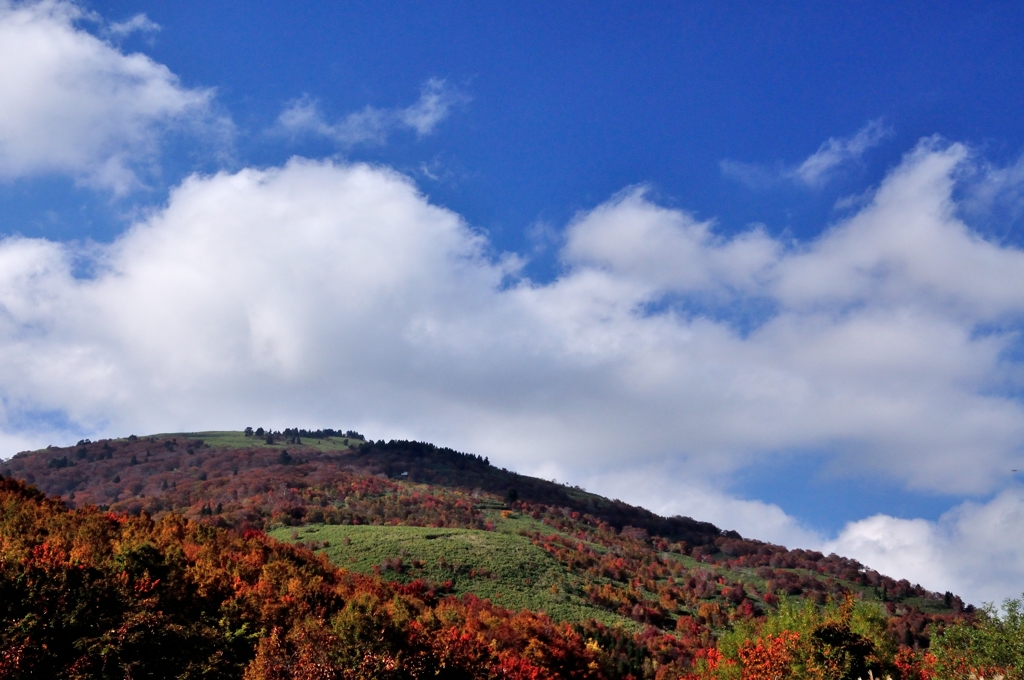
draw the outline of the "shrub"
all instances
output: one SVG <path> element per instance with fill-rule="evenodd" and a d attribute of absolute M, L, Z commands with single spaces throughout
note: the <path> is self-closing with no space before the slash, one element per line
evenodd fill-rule
<path fill-rule="evenodd" d="M 1007 599 L 1003 605 L 1003 615 L 999 613 L 992 604 L 988 604 L 978 612 L 974 622 L 960 621 L 948 626 L 933 638 L 934 667 L 938 677 L 951 679 L 1004 676 L 1009 680 L 1024 678 L 1024 602 L 1019 599 Z"/>

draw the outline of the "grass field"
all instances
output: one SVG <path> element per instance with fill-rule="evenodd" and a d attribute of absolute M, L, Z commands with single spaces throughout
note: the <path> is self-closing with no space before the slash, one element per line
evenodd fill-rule
<path fill-rule="evenodd" d="M 190 432 L 168 433 L 154 435 L 159 438 L 174 437 L 185 437 L 195 439 L 201 439 L 212 446 L 231 448 L 249 448 L 256 447 L 279 448 L 295 448 L 295 445 L 289 444 L 283 439 L 276 439 L 275 443 L 271 445 L 266 444 L 263 438 L 254 436 L 246 437 L 242 431 L 208 431 L 204 432 Z M 320 440 L 311 438 L 301 438 L 301 446 L 326 451 L 344 450 L 363 443 L 363 440 L 343 437 L 334 437 Z"/>
<path fill-rule="evenodd" d="M 373 573 L 376 567 L 384 579 L 405 582 L 420 578 L 437 583 L 452 580 L 455 594 L 471 593 L 513 610 L 528 609 L 543 611 L 558 621 L 580 622 L 593 618 L 610 625 L 620 624 L 630 629 L 638 628 L 636 622 L 595 607 L 579 595 L 579 582 L 544 550 L 534 545 L 525 537 L 509 533 L 472 530 L 397 526 L 309 525 L 297 528 L 282 528 L 271 531 L 270 535 L 282 541 L 327 543 L 322 550 L 334 564 L 362 573 Z"/>

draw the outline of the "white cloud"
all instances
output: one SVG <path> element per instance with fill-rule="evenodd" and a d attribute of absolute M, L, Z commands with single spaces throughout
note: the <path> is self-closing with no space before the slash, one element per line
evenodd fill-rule
<path fill-rule="evenodd" d="M 392 130 L 404 128 L 412 130 L 420 137 L 432 134 L 439 123 L 448 117 L 453 107 L 468 101 L 466 95 L 448 85 L 444 79 L 431 78 L 423 84 L 420 98 L 408 108 L 385 109 L 368 106 L 361 110 L 350 114 L 333 124 L 327 122 L 316 99 L 306 95 L 290 103 L 280 115 L 277 128 L 291 135 L 305 135 L 312 134 L 326 137 L 345 147 L 361 144 L 383 144 Z"/>
<path fill-rule="evenodd" d="M 279 117 L 278 124 L 283 130 L 295 135 L 304 134 L 314 134 L 330 138 L 344 146 L 351 146 L 362 143 L 382 144 L 386 139 L 389 129 L 392 125 L 393 118 L 384 111 L 369 106 L 358 112 L 351 113 L 343 119 L 334 124 L 327 123 L 317 101 L 306 95 L 289 104 Z"/>
<path fill-rule="evenodd" d="M 876 146 L 891 134 L 891 129 L 879 119 L 869 122 L 850 138 L 830 138 L 820 146 L 818 150 L 797 166 L 779 165 L 772 167 L 728 159 L 720 161 L 720 170 L 722 174 L 752 188 L 762 188 L 785 182 L 793 183 L 811 188 L 818 188 L 826 184 L 843 167 L 860 160 L 867 151 Z"/>
<path fill-rule="evenodd" d="M 752 189 L 759 189 L 768 188 L 779 184 L 792 176 L 792 168 L 787 169 L 780 164 L 773 166 L 766 166 L 761 164 L 739 161 L 731 159 L 722 159 L 719 163 L 719 170 L 724 177 L 734 180 Z"/>
<path fill-rule="evenodd" d="M 1019 576 L 1024 572 L 1024 488 L 1012 486 L 985 503 L 967 501 L 946 512 L 936 521 L 897 518 L 882 514 L 851 522 L 832 539 L 807 527 L 774 504 L 734 497 L 688 471 L 647 466 L 584 479 L 583 486 L 592 491 L 640 505 L 666 516 L 679 514 L 714 523 L 724 529 L 737 529 L 742 535 L 794 548 L 802 548 L 851 557 L 880 572 L 898 579 L 903 578 L 937 592 L 950 591 L 977 605 L 1019 596 L 1024 589 Z"/>
<path fill-rule="evenodd" d="M 849 162 L 859 160 L 867 150 L 877 145 L 885 138 L 891 134 L 891 130 L 878 119 L 868 123 L 850 138 L 831 138 L 821 145 L 818 150 L 793 170 L 793 176 L 808 186 L 815 187 L 824 184 L 836 169 Z"/>
<path fill-rule="evenodd" d="M 0 339 L 10 362 L 2 388 L 6 397 L 35 401 L 35 410 L 66 410 L 85 427 L 124 427 L 141 417 L 157 428 L 167 390 L 217 382 L 215 403 L 184 408 L 180 428 L 196 414 L 216 421 L 220 403 L 266 419 L 294 398 L 297 417 L 312 399 L 323 404 L 308 417 L 339 413 L 403 430 L 511 457 L 621 466 L 615 432 L 626 432 L 648 461 L 684 460 L 709 474 L 724 473 L 778 450 L 820 451 L 855 473 L 884 474 L 918 488 L 963 493 L 995 490 L 1003 472 L 1018 461 L 1024 436 L 1024 408 L 1005 389 L 1007 375 L 1020 368 L 1006 356 L 1024 308 L 1024 252 L 979 239 L 953 216 L 950 177 L 965 151 L 926 142 L 888 178 L 869 207 L 801 249 L 786 248 L 758 230 L 725 239 L 683 213 L 653 205 L 638 191 L 627 192 L 570 223 L 563 255 L 568 273 L 547 285 L 513 280 L 516 258 L 486 258 L 488 243 L 452 213 L 428 204 L 406 179 L 384 170 L 298 160 L 280 169 L 191 178 L 172 194 L 168 207 L 98 252 L 98 274 L 88 281 L 72 277 L 73 246 L 23 239 L 4 240 L 0 299 L 5 311 Z M 761 299 L 769 311 L 745 334 L 730 322 L 731 309 Z M 251 381 L 267 379 L 277 385 L 268 394 L 250 394 Z M 365 385 L 354 402 L 345 393 L 349 379 Z M 513 443 L 524 430 L 533 433 L 529 451 Z M 61 387 L 51 385 L 53 365 L 63 365 Z"/>
<path fill-rule="evenodd" d="M 110 35 L 116 37 L 125 37 L 137 32 L 156 32 L 162 29 L 160 26 L 148 18 L 146 14 L 140 13 L 123 22 L 115 22 L 111 23 L 106 27 L 105 32 Z"/>
<path fill-rule="evenodd" d="M 747 534 L 794 542 L 814 538 L 776 507 L 714 494 L 714 481 L 781 451 L 815 457 L 840 474 L 895 480 L 912 488 L 964 495 L 1000 492 L 1009 469 L 1022 467 L 1024 407 L 1018 397 L 1021 366 L 1012 354 L 1024 316 L 1024 251 L 981 239 L 958 219 L 952 179 L 967 160 L 963 147 L 926 139 L 890 174 L 865 208 L 812 241 L 792 247 L 756 229 L 727 239 L 683 212 L 654 205 L 638 190 L 629 190 L 570 222 L 562 252 L 565 274 L 546 285 L 519 278 L 518 257 L 490 255 L 490 243 L 449 210 L 430 205 L 408 179 L 386 169 L 297 159 L 280 168 L 191 177 L 172 193 L 166 206 L 113 242 L 83 255 L 73 245 L 13 237 L 0 242 L 0 444 L 112 434 L 267 425 L 353 427 L 376 437 L 415 437 L 489 455 L 497 463 L 581 483 L 598 479 L 612 493 L 614 479 L 648 479 L 649 497 L 625 499 L 709 518 Z M 95 277 L 74 278 L 72 262 L 82 255 L 93 258 Z M 65 414 L 71 432 L 40 422 L 39 414 Z M 901 535 L 920 542 L 922 529 L 915 523 Z"/>
<path fill-rule="evenodd" d="M 422 136 L 431 134 L 439 123 L 445 119 L 454 105 L 464 103 L 467 99 L 464 94 L 450 87 L 443 79 L 431 78 L 424 83 L 419 100 L 411 106 L 399 112 L 399 117 L 403 124 L 416 131 L 418 135 Z"/>
<path fill-rule="evenodd" d="M 155 160 L 163 131 L 169 127 L 209 122 L 212 91 L 183 88 L 175 74 L 142 54 L 127 54 L 75 25 L 86 16 L 76 4 L 54 0 L 29 3 L 4 2 L 0 2 L 0 62 L 9 66 L 0 70 L 0 180 L 52 173 L 70 174 L 82 183 L 123 193 L 139 185 L 138 168 Z M 131 30 L 150 30 L 154 25 L 141 14 L 125 24 L 112 24 L 108 30 L 119 35 Z"/>
<path fill-rule="evenodd" d="M 1018 597 L 1023 589 L 1020 576 L 1024 571 L 1024 489 L 1014 487 L 1003 492 L 987 503 L 966 502 L 945 513 L 938 521 L 932 522 L 920 519 L 899 519 L 882 514 L 848 524 L 835 540 L 825 544 L 824 549 L 855 558 L 884 573 L 895 574 L 939 592 L 947 590 L 961 595 L 968 601 L 978 605 L 984 602 L 1001 603 L 1006 597 Z"/>
<path fill-rule="evenodd" d="M 753 292 L 764 283 L 758 281 L 778 260 L 780 245 L 758 228 L 729 240 L 713 235 L 711 222 L 697 222 L 685 213 L 660 207 L 648 202 L 641 188 L 626 191 L 598 208 L 577 218 L 569 227 L 564 257 L 568 262 L 606 271 L 651 287 L 652 292 L 663 291 L 693 292 L 726 289 Z"/>
<path fill-rule="evenodd" d="M 794 548 L 802 548 L 847 556 L 896 579 L 904 578 L 935 592 L 951 591 L 977 606 L 987 601 L 999 604 L 1007 597 L 1019 597 L 1024 588 L 1019 575 L 1024 572 L 1024 489 L 1018 486 L 1010 487 L 984 503 L 965 501 L 945 513 L 936 521 L 899 518 L 881 514 L 849 523 L 831 539 L 807 527 L 774 504 L 733 497 L 700 477 L 686 471 L 652 467 L 642 467 L 584 479 L 583 486 L 592 491 L 640 505 L 666 516 L 681 515 L 712 522 L 722 528 L 738 530 L 742 535 Z"/>

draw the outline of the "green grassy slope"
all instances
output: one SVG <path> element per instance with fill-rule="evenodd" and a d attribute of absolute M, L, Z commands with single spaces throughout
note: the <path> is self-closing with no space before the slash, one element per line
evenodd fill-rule
<path fill-rule="evenodd" d="M 555 620 L 579 623 L 593 618 L 609 625 L 620 625 L 631 629 L 640 627 L 631 620 L 595 606 L 579 595 L 582 585 L 581 579 L 571 574 L 544 550 L 523 536 L 497 531 L 399 526 L 306 525 L 297 529 L 281 528 L 268 532 L 273 538 L 317 546 L 337 565 L 362 573 L 378 573 L 388 580 L 407 582 L 420 579 L 439 584 L 451 581 L 451 592 L 457 595 L 471 593 L 513 610 L 526 609 L 545 612 Z"/>
<path fill-rule="evenodd" d="M 294 449 L 297 445 L 291 445 L 283 438 L 276 438 L 272 444 L 267 444 L 263 438 L 252 436 L 246 436 L 240 431 L 203 431 L 201 432 L 189 432 L 167 433 L 152 435 L 157 439 L 177 438 L 200 439 L 212 447 L 219 447 L 236 449 L 247 448 L 268 448 L 285 449 L 290 447 Z M 361 439 L 345 437 L 326 437 L 322 439 L 308 438 L 301 438 L 301 447 L 322 451 L 341 451 L 353 448 L 364 443 Z"/>

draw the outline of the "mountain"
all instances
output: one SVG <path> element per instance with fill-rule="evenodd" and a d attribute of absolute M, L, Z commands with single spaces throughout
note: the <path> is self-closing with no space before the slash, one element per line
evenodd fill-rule
<path fill-rule="evenodd" d="M 19 454 L 1 463 L 3 504 L 4 634 L 0 678 L 67 675 L 79 663 L 82 677 L 143 677 L 147 662 L 163 658 L 159 677 L 608 677 L 750 677 L 756 663 L 795 668 L 816 677 L 858 677 L 850 673 L 915 677 L 944 658 L 932 639 L 989 620 L 949 592 L 941 594 L 878 573 L 851 559 L 763 543 L 688 517 L 665 518 L 629 504 L 492 466 L 486 458 L 414 441 L 367 441 L 357 432 L 293 430 L 181 433 L 89 442 Z M 25 622 L 39 602 L 48 602 L 48 614 Z M 181 646 L 203 650 L 190 656 L 174 653 Z"/>

